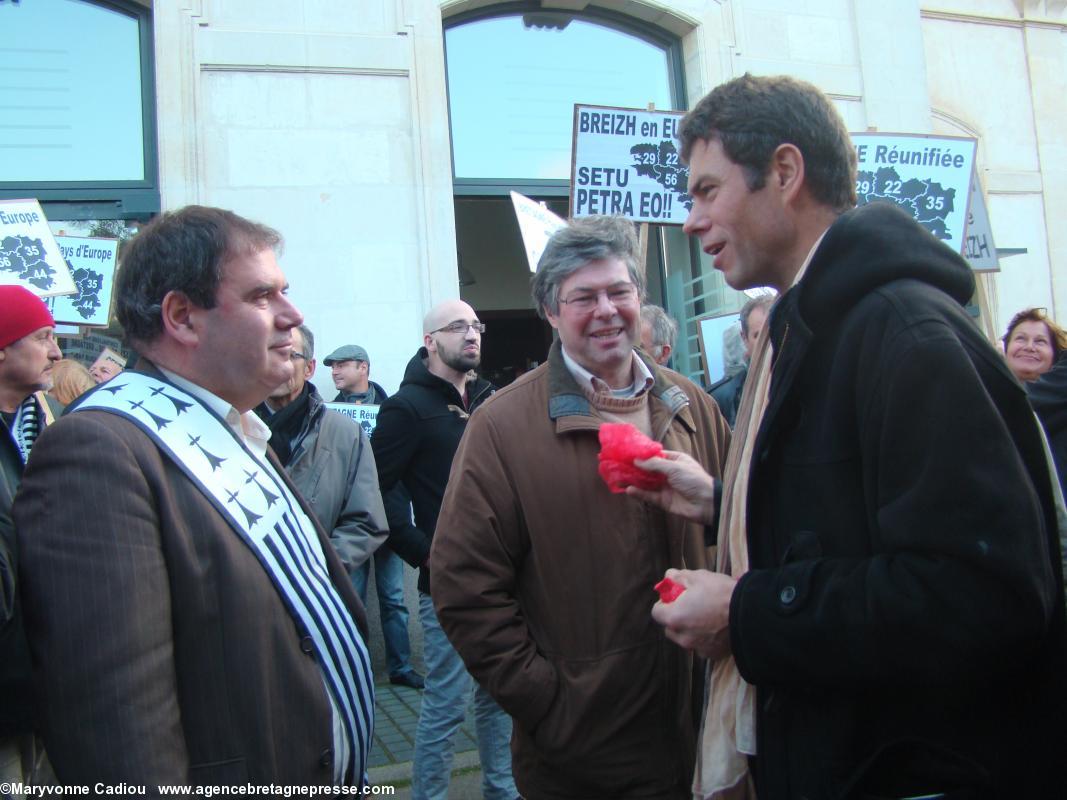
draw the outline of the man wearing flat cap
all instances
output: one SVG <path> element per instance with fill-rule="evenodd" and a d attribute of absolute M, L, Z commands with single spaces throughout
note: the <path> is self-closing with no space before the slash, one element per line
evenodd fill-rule
<path fill-rule="evenodd" d="M 11 517 L 12 503 L 28 457 L 38 434 L 59 409 L 48 406 L 51 399 L 42 393 L 52 386 L 52 366 L 63 356 L 54 339 L 54 320 L 42 300 L 21 285 L 0 285 L 0 584 L 0 750 L 0 781 L 16 782 L 31 778 L 34 760 L 34 722 L 31 695 L 31 665 L 15 583 L 17 571 L 17 547 Z"/>
<path fill-rule="evenodd" d="M 422 690 L 425 679 L 411 666 L 408 630 L 409 613 L 403 596 L 403 561 L 389 548 L 388 543 L 376 549 L 373 555 L 376 587 L 390 683 Z M 387 399 L 388 395 L 381 386 L 369 379 L 370 366 L 367 351 L 359 345 L 349 344 L 335 349 L 322 362 L 331 369 L 334 383 L 339 392 L 333 402 L 367 405 L 379 405 Z M 405 514 L 410 519 L 410 497 L 402 486 L 382 497 L 393 521 L 402 520 Z M 365 604 L 370 570 L 370 559 L 352 572 L 353 584 Z"/>
<path fill-rule="evenodd" d="M 341 346 L 328 355 L 322 362 L 331 369 L 334 385 L 340 391 L 333 401 L 365 405 L 380 405 L 388 396 L 382 387 L 369 379 L 370 366 L 367 351 L 361 346 L 350 344 Z"/>

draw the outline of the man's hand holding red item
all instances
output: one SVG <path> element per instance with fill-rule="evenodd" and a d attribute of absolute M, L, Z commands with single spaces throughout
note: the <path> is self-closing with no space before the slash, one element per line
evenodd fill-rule
<path fill-rule="evenodd" d="M 667 604 L 674 602 L 681 593 L 685 591 L 685 587 L 675 582 L 666 576 L 653 587 L 655 591 L 659 594 L 660 602 Z"/>
<path fill-rule="evenodd" d="M 711 526 L 715 521 L 714 492 L 714 481 L 695 459 L 679 451 L 663 450 L 658 456 L 639 458 L 634 465 L 644 471 L 660 474 L 666 481 L 661 486 L 649 488 L 632 484 L 625 490 L 627 494 L 695 522 Z"/>
<path fill-rule="evenodd" d="M 727 575 L 701 570 L 681 570 L 669 569 L 664 577 L 685 588 L 673 602 L 657 601 L 652 608 L 653 619 L 664 627 L 667 637 L 681 646 L 711 660 L 722 658 L 731 653 L 729 622 L 730 599 L 737 580 Z"/>

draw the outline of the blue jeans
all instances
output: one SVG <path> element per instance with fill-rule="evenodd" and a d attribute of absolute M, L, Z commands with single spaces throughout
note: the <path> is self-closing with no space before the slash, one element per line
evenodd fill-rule
<path fill-rule="evenodd" d="M 482 687 L 475 683 L 440 626 L 429 595 L 419 592 L 419 609 L 423 632 L 424 655 L 427 668 L 426 681 L 416 733 L 412 790 L 412 800 L 446 800 L 453 762 L 454 737 L 463 721 L 473 688 L 475 721 L 483 778 L 482 793 L 485 800 L 513 800 L 519 795 L 511 775 L 511 720 Z"/>
<path fill-rule="evenodd" d="M 384 544 L 373 555 L 376 588 L 389 677 L 396 677 L 412 670 L 410 659 L 410 644 L 408 634 L 408 623 L 409 615 L 404 599 L 403 588 L 404 562 Z M 365 606 L 367 602 L 367 586 L 369 579 L 370 559 L 351 574 L 352 583 Z"/>

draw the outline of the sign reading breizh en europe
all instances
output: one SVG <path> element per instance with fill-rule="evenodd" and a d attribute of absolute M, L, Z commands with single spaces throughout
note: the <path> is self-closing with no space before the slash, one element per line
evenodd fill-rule
<path fill-rule="evenodd" d="M 677 127 L 685 112 L 668 112 L 597 106 L 574 105 L 570 215 L 575 218 L 600 214 L 621 215 L 633 221 L 682 225 L 688 215 L 693 202 L 687 193 L 688 169 L 681 161 L 676 142 Z"/>

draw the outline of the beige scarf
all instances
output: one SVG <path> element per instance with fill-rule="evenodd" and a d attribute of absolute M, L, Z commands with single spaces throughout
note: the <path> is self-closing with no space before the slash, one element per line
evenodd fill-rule
<path fill-rule="evenodd" d="M 747 756 L 756 754 L 755 719 L 756 688 L 742 680 L 733 657 L 726 657 L 709 665 L 708 699 L 700 736 L 698 756 L 693 788 L 694 796 L 700 800 L 753 800 L 756 796 L 749 774 Z M 748 570 L 745 512 L 747 506 L 748 480 L 756 435 L 767 405 L 771 376 L 771 352 L 769 331 L 765 329 L 767 335 L 761 337 L 753 354 L 738 413 L 732 441 L 741 445 L 731 449 L 725 469 L 720 515 L 716 570 L 738 578 Z"/>
<path fill-rule="evenodd" d="M 699 740 L 693 791 L 696 800 L 756 800 L 756 793 L 748 769 L 748 756 L 756 754 L 756 691 L 741 676 L 731 655 L 709 665 L 707 702 Z M 772 351 L 768 319 L 752 356 L 731 442 L 742 446 L 731 448 L 725 470 L 718 528 L 719 536 L 716 571 L 739 578 L 749 569 L 746 511 L 749 479 L 755 440 L 767 408 L 772 370 Z M 793 287 L 802 279 L 826 231 L 814 242 L 793 281 Z"/>

